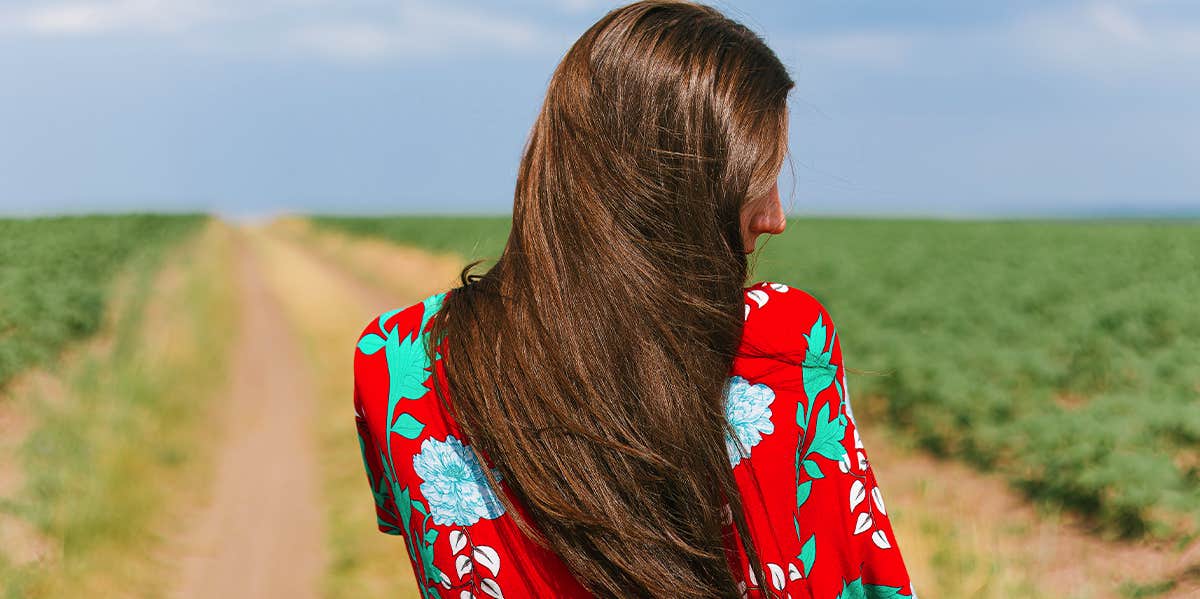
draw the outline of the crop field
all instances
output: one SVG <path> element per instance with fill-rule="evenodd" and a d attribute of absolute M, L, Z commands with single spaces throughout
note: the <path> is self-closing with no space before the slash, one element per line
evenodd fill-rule
<path fill-rule="evenodd" d="M 180 238 L 195 230 L 205 217 L 199 216 L 124 215 L 25 219 L 0 219 L 0 387 L 21 370 L 44 362 L 69 343 L 86 337 L 99 329 L 111 280 L 129 260 L 137 256 L 151 256 L 169 242 Z"/>
<path fill-rule="evenodd" d="M 786 282 L 818 297 L 834 316 L 852 374 L 856 411 L 886 423 L 926 450 L 1003 476 L 1009 484 L 1040 504 L 1066 508 L 1111 535 L 1188 541 L 1200 531 L 1200 280 L 1200 226 L 1193 222 L 967 222 L 792 218 L 785 233 L 768 240 L 754 256 L 752 279 Z M 321 218 L 313 219 L 319 226 L 460 255 L 468 259 L 497 257 L 510 225 L 507 218 Z"/>

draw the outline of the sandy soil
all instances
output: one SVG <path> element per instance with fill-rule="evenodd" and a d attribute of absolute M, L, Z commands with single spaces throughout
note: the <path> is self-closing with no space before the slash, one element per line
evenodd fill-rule
<path fill-rule="evenodd" d="M 314 405 L 313 388 L 291 330 L 266 287 L 257 257 L 241 239 L 238 250 L 240 297 L 243 312 L 227 400 L 229 421 L 217 460 L 210 504 L 196 517 L 189 533 L 174 598 L 315 597 L 325 562 L 323 523 L 317 487 L 316 457 L 311 430 Z"/>

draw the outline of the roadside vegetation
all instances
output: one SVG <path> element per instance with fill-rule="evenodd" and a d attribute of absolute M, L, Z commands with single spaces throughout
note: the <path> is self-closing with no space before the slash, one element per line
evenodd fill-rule
<path fill-rule="evenodd" d="M 147 216 L 7 222 L 2 227 L 17 232 L 32 247 L 4 266 L 3 282 L 19 291 L 1 296 L 6 318 L 24 314 L 12 337 L 0 337 L 0 343 L 34 344 L 36 352 L 9 352 L 9 363 L 26 369 L 0 399 L 0 409 L 18 412 L 28 432 L 17 448 L 18 483 L 10 496 L 0 497 L 0 520 L 10 519 L 34 532 L 25 542 L 42 546 L 35 559 L 17 558 L 21 547 L 0 547 L 0 596 L 12 598 L 86 596 L 158 597 L 164 595 L 174 567 L 169 547 L 206 491 L 206 457 L 216 418 L 213 399 L 226 368 L 227 345 L 236 324 L 228 227 L 199 217 L 153 217 Z M 86 344 L 78 341 L 91 331 L 97 333 Z M 21 298 L 15 310 L 9 298 Z"/>

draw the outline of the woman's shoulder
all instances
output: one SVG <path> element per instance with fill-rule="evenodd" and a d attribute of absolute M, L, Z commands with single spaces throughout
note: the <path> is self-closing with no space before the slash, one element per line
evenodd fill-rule
<path fill-rule="evenodd" d="M 820 316 L 828 322 L 829 314 L 825 307 L 814 295 L 799 287 L 780 282 L 760 281 L 744 288 L 745 299 L 744 316 L 748 327 L 752 322 L 757 327 L 763 326 L 764 321 L 768 321 L 773 325 L 803 321 L 810 316 Z"/>
<path fill-rule="evenodd" d="M 368 321 L 359 334 L 355 349 L 354 370 L 356 385 L 370 385 L 372 381 L 385 382 L 388 388 L 387 396 L 416 399 L 424 395 L 428 388 L 426 384 L 431 364 L 425 345 L 425 338 L 428 333 L 432 317 L 438 312 L 448 292 L 442 292 L 431 295 L 416 303 L 384 312 Z"/>
<path fill-rule="evenodd" d="M 374 355 L 387 344 L 387 340 L 394 337 L 396 341 L 414 340 L 425 335 L 431 318 L 440 308 L 448 292 L 442 292 L 431 295 L 416 303 L 384 312 L 374 317 L 364 325 L 358 337 L 357 348 L 359 354 Z"/>
<path fill-rule="evenodd" d="M 824 346 L 826 339 L 832 336 L 833 322 L 828 310 L 813 294 L 799 287 L 780 282 L 761 281 L 744 288 L 745 295 L 743 344 L 773 354 L 799 352 L 802 356 L 809 345 Z"/>

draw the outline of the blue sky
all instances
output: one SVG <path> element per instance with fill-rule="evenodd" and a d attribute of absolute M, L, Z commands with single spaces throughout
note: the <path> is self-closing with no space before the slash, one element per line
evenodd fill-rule
<path fill-rule="evenodd" d="M 245 217 L 287 211 L 369 213 L 506 212 L 510 207 L 519 153 L 541 102 L 550 73 L 570 44 L 616 2 L 588 0 L 390 0 L 0 0 L 0 215 L 129 210 L 204 210 Z M 963 2 L 959 1 L 728 0 L 711 3 L 760 32 L 790 68 L 798 84 L 792 95 L 790 143 L 794 170 L 784 167 L 784 202 L 797 214 L 929 215 L 934 216 L 1081 214 L 1200 214 L 1200 3 L 1181 0 Z"/>

